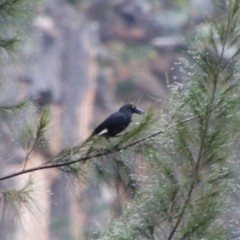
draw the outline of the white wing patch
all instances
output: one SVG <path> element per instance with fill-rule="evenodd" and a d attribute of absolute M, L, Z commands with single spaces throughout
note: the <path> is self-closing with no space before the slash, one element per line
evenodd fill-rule
<path fill-rule="evenodd" d="M 105 134 L 108 133 L 108 129 L 105 129 L 103 130 L 99 133 L 97 134 L 100 136 Z"/>

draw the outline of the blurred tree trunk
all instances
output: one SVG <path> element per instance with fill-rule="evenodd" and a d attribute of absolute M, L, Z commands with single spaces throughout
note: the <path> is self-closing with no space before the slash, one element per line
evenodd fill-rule
<path fill-rule="evenodd" d="M 88 135 L 88 129 L 91 118 L 92 111 L 95 94 L 95 50 L 97 41 L 93 42 L 92 39 L 96 39 L 96 31 L 72 5 L 66 1 L 53 0 L 51 1 L 46 1 L 44 10 L 45 14 L 40 20 L 40 25 L 42 32 L 42 48 L 39 52 L 39 63 L 35 70 L 33 89 L 40 105 L 48 101 L 53 102 L 52 113 L 52 118 L 53 126 L 51 138 L 51 147 L 53 152 L 58 152 L 65 146 L 69 144 L 73 145 L 77 143 Z M 52 193 L 50 201 L 50 240 L 69 239 L 74 236 L 79 235 L 82 230 L 81 223 L 84 219 L 84 215 L 79 206 L 72 190 L 68 187 L 69 181 L 63 174 L 60 174 L 52 181 L 50 189 Z"/>

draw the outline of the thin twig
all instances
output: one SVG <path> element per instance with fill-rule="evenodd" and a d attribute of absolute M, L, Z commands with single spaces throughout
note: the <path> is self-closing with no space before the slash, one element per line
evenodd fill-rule
<path fill-rule="evenodd" d="M 28 173 L 45 169 L 57 168 L 73 164 L 79 162 L 84 162 L 89 159 L 100 157 L 104 156 L 109 155 L 115 152 L 119 152 L 123 150 L 127 149 L 140 143 L 145 141 L 150 138 L 152 138 L 165 132 L 164 131 L 164 130 L 160 130 L 136 141 L 129 144 L 121 148 L 115 148 L 110 150 L 106 149 L 102 149 L 105 150 L 100 152 L 101 153 L 92 154 L 94 155 L 83 156 L 75 160 L 72 160 L 67 162 L 59 163 L 55 163 L 48 165 L 47 164 L 23 170 L 4 176 L 0 178 L 0 181 L 15 177 L 20 175 Z M 195 117 L 191 117 L 181 121 L 184 122 L 188 122 L 194 119 L 195 119 Z M 165 130 L 167 130 L 177 126 L 177 124 L 173 124 L 175 125 L 167 126 Z"/>
<path fill-rule="evenodd" d="M 39 139 L 38 140 L 38 136 L 37 135 L 32 146 L 30 150 L 27 154 L 25 158 L 24 163 L 23 170 L 25 170 L 26 165 L 30 155 L 33 151 L 35 148 L 37 144 Z"/>

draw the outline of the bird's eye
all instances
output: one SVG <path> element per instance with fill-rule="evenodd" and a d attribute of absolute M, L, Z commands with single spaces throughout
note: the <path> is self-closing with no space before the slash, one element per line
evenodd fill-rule
<path fill-rule="evenodd" d="M 132 106 L 133 110 L 135 107 L 133 104 Z"/>

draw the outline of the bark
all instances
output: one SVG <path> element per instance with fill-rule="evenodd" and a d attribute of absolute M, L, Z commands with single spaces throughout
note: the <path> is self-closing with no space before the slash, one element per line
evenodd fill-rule
<path fill-rule="evenodd" d="M 88 136 L 89 132 L 89 124 L 91 120 L 94 99 L 95 97 L 95 76 L 96 72 L 95 55 L 97 38 L 96 31 L 93 26 L 86 22 L 83 16 L 68 3 L 64 1 L 45 1 L 45 15 L 41 20 L 40 18 L 42 35 L 42 48 L 39 52 L 39 61 L 35 69 L 32 93 L 40 99 L 44 94 L 42 93 L 48 93 L 49 99 L 53 105 L 52 110 L 51 146 L 52 152 L 56 153 L 68 144 L 75 145 Z M 82 230 L 81 224 L 85 217 L 74 193 L 69 186 L 69 181 L 66 176 L 59 174 L 54 178 L 49 180 L 51 183 L 50 190 L 52 194 L 50 202 L 50 240 L 68 239 L 77 235 L 79 237 Z M 44 100 L 39 103 L 40 106 Z"/>

